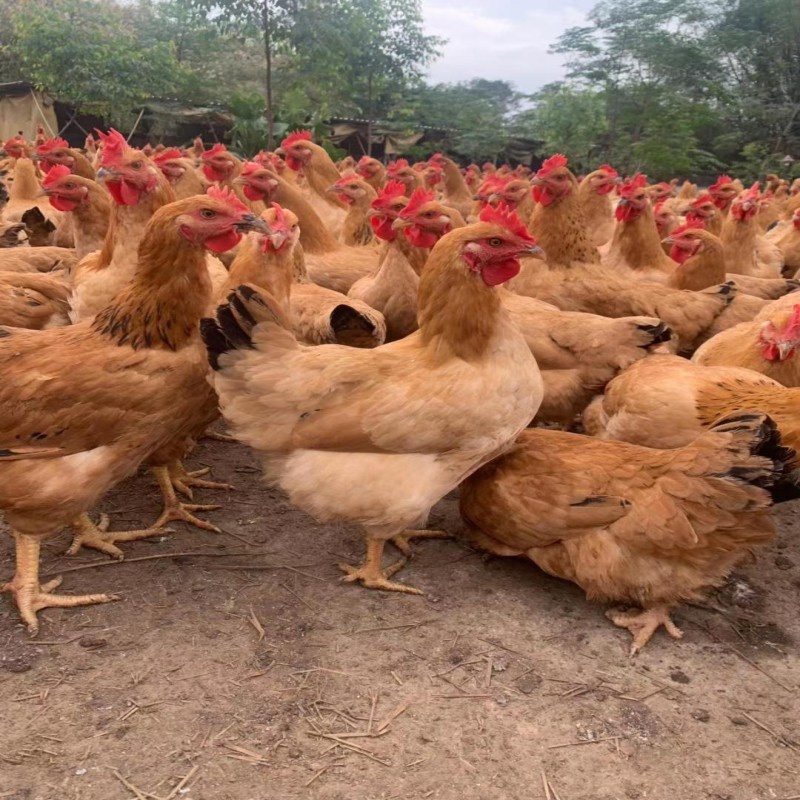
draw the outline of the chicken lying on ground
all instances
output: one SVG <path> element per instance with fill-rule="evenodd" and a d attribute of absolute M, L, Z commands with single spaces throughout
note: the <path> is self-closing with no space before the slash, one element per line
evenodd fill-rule
<path fill-rule="evenodd" d="M 785 386 L 800 387 L 800 358 L 796 357 L 800 345 L 800 304 L 793 293 L 773 302 L 762 311 L 755 320 L 737 325 L 716 335 L 699 348 L 692 358 L 695 363 L 707 366 L 739 366 L 767 375 Z"/>
<path fill-rule="evenodd" d="M 22 618 L 32 633 L 38 629 L 36 612 L 46 607 L 68 607 L 112 600 L 110 595 L 60 596 L 51 593 L 59 581 L 40 585 L 38 575 L 40 541 L 81 517 L 113 486 L 134 472 L 145 459 L 160 461 L 179 456 L 198 419 L 215 406 L 215 398 L 206 380 L 207 362 L 197 326 L 210 298 L 211 288 L 205 265 L 205 248 L 233 247 L 243 229 L 260 229 L 263 224 L 224 194 L 180 200 L 157 211 L 150 223 L 139 249 L 139 267 L 135 281 L 92 321 L 41 333 L 0 328 L 0 353 L 6 378 L 0 387 L 0 505 L 16 541 L 16 574 L 3 588 L 13 593 Z M 116 533 L 116 540 L 140 538 L 158 530 Z"/>
<path fill-rule="evenodd" d="M 415 593 L 419 590 L 388 580 L 405 562 L 405 558 L 383 571 L 380 561 L 386 540 L 391 540 L 407 553 L 407 538 L 418 536 L 432 506 L 475 469 L 503 452 L 533 417 L 542 399 L 541 377 L 524 339 L 504 312 L 495 288 L 519 271 L 518 257 L 535 245 L 519 218 L 488 209 L 482 222 L 451 232 L 435 245 L 420 281 L 419 330 L 402 340 L 366 351 L 332 345 L 310 348 L 297 344 L 277 306 L 245 285 L 202 326 L 221 406 L 235 436 L 261 453 L 267 478 L 288 493 L 289 500 L 323 521 L 339 520 L 363 525 L 368 551 L 363 566 L 342 565 L 349 581 L 360 581 L 367 587 Z"/>
<path fill-rule="evenodd" d="M 636 364 L 611 382 L 606 389 L 606 393 L 589 407 L 584 415 L 585 431 L 602 438 L 623 441 L 647 447 L 672 448 L 688 445 L 722 416 L 753 409 L 767 414 L 776 424 L 785 445 L 800 452 L 800 388 L 788 388 L 761 374 L 741 367 L 701 366 L 679 357 L 659 355 Z M 792 471 L 779 486 L 782 500 L 800 494 L 800 464 L 792 462 Z"/>
<path fill-rule="evenodd" d="M 37 330 L 63 326 L 69 324 L 68 312 L 69 308 L 70 284 L 63 274 L 46 274 L 23 272 L 0 272 L 0 325 L 4 325 Z"/>
<path fill-rule="evenodd" d="M 730 415 L 691 443 L 677 450 L 657 450 L 624 443 L 601 441 L 579 435 L 536 429 L 523 432 L 510 452 L 480 469 L 462 484 L 460 505 L 472 539 L 481 547 L 502 556 L 526 556 L 547 573 L 578 583 L 589 599 L 639 605 L 641 610 L 613 609 L 606 614 L 615 625 L 629 629 L 633 637 L 631 656 L 638 652 L 662 624 L 673 639 L 683 636 L 669 615 L 680 602 L 700 599 L 706 589 L 721 584 L 732 568 L 747 556 L 753 546 L 769 541 L 774 535 L 769 489 L 782 475 L 795 452 L 784 447 L 774 424 L 763 414 L 752 412 Z"/>

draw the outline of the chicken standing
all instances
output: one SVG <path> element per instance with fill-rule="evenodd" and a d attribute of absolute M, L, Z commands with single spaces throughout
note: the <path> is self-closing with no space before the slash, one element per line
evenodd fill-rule
<path fill-rule="evenodd" d="M 525 342 L 503 310 L 495 288 L 519 271 L 518 257 L 535 244 L 519 218 L 488 209 L 483 221 L 450 233 L 437 243 L 426 265 L 420 285 L 419 330 L 404 339 L 372 350 L 355 350 L 338 346 L 302 347 L 292 337 L 278 308 L 245 286 L 202 327 L 222 408 L 235 436 L 261 453 L 267 478 L 287 492 L 291 501 L 320 519 L 361 523 L 367 538 L 367 557 L 362 566 L 342 565 L 348 581 L 360 581 L 367 587 L 415 593 L 419 590 L 388 580 L 405 562 L 405 558 L 383 571 L 380 559 L 387 539 L 408 552 L 407 538 L 418 536 L 432 506 L 477 467 L 503 452 L 534 415 L 543 397 L 540 374 Z"/>
<path fill-rule="evenodd" d="M 16 574 L 3 590 L 13 592 L 21 617 L 33 633 L 38 627 L 36 612 L 46 607 L 65 607 L 110 601 L 110 595 L 62 596 L 51 594 L 58 581 L 40 585 L 38 575 L 40 541 L 87 512 L 113 486 L 134 472 L 143 460 L 181 445 L 213 398 L 206 381 L 207 363 L 197 326 L 210 298 L 211 286 L 205 264 L 205 250 L 234 246 L 242 229 L 259 229 L 264 225 L 224 193 L 191 198 L 164 207 L 154 214 L 139 248 L 139 268 L 133 283 L 93 320 L 48 332 L 0 329 L 0 354 L 7 378 L 0 387 L 0 503 L 16 542 Z M 153 533 L 139 530 L 133 538 Z"/>

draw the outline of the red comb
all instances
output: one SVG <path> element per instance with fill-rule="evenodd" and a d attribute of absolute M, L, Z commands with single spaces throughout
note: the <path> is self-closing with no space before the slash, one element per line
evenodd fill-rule
<path fill-rule="evenodd" d="M 383 188 L 376 199 L 371 204 L 373 208 L 378 209 L 384 204 L 405 194 L 405 186 L 401 181 L 393 180 L 387 183 Z"/>
<path fill-rule="evenodd" d="M 432 191 L 427 191 L 423 189 L 416 189 L 412 194 L 407 205 L 403 210 L 400 215 L 403 219 L 407 219 L 414 215 L 423 205 L 436 199 L 436 194 Z"/>
<path fill-rule="evenodd" d="M 675 228 L 670 234 L 670 236 L 675 236 L 680 235 L 684 233 L 689 230 L 696 230 L 702 226 L 686 223 Z"/>
<path fill-rule="evenodd" d="M 546 174 L 552 170 L 559 167 L 566 167 L 568 164 L 568 160 L 566 156 L 562 154 L 555 154 L 544 161 L 537 174 L 539 175 Z"/>
<path fill-rule="evenodd" d="M 112 127 L 107 134 L 95 129 L 98 135 L 104 144 L 101 161 L 101 166 L 105 167 L 117 165 L 122 161 L 123 154 L 128 147 L 128 145 L 123 135 L 114 129 Z"/>
<path fill-rule="evenodd" d="M 745 191 L 742 195 L 742 199 L 760 199 L 760 185 L 758 181 L 755 181 L 748 190 Z"/>
<path fill-rule="evenodd" d="M 718 179 L 709 189 L 718 189 L 722 186 L 733 183 L 733 179 L 727 175 L 721 175 Z"/>
<path fill-rule="evenodd" d="M 620 196 L 628 198 L 636 191 L 646 186 L 647 182 L 646 174 L 638 173 L 637 174 L 625 182 L 620 189 Z"/>
<path fill-rule="evenodd" d="M 516 237 L 532 244 L 535 244 L 535 239 L 530 233 L 525 225 L 517 214 L 509 207 L 505 203 L 501 203 L 496 207 L 488 206 L 480 213 L 480 220 L 487 223 L 497 224 L 505 228 Z"/>
<path fill-rule="evenodd" d="M 46 154 L 56 148 L 69 147 L 69 143 L 63 138 L 52 138 L 43 142 L 37 146 L 36 151 L 39 154 Z"/>
<path fill-rule="evenodd" d="M 598 171 L 602 170 L 607 173 L 611 177 L 618 177 L 618 173 L 615 168 L 608 164 L 603 164 L 598 167 Z"/>
<path fill-rule="evenodd" d="M 244 161 L 242 168 L 241 175 L 249 175 L 254 173 L 264 168 L 265 166 L 255 161 Z"/>
<path fill-rule="evenodd" d="M 409 162 L 405 159 L 398 159 L 390 163 L 387 168 L 387 174 L 391 176 L 397 173 L 401 169 L 408 168 Z"/>
<path fill-rule="evenodd" d="M 696 199 L 692 201 L 691 206 L 695 208 L 707 203 L 714 203 L 713 197 L 707 192 L 699 195 Z"/>
<path fill-rule="evenodd" d="M 202 157 L 204 160 L 210 158 L 223 152 L 227 152 L 227 148 L 224 144 L 220 143 L 216 143 L 213 147 L 207 150 L 202 153 Z"/>
<path fill-rule="evenodd" d="M 65 165 L 55 165 L 46 174 L 42 182 L 42 187 L 51 187 L 60 179 L 71 174 L 70 168 Z"/>
<path fill-rule="evenodd" d="M 305 130 L 299 130 L 291 133 L 281 143 L 281 147 L 288 147 L 300 141 L 312 141 L 312 135 L 311 131 Z"/>
<path fill-rule="evenodd" d="M 152 158 L 158 164 L 174 159 L 183 157 L 182 151 L 178 148 L 172 147 L 155 154 Z"/>
<path fill-rule="evenodd" d="M 250 213 L 248 207 L 235 195 L 231 189 L 215 186 L 210 186 L 206 193 L 210 198 L 224 202 L 233 210 L 245 213 Z"/>
<path fill-rule="evenodd" d="M 286 227 L 286 219 L 283 207 L 277 202 L 272 202 L 271 205 L 272 208 L 275 212 L 275 223 L 284 227 Z"/>

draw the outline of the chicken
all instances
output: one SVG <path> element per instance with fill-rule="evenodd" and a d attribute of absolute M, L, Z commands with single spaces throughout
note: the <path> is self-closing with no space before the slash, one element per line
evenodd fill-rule
<path fill-rule="evenodd" d="M 369 217 L 372 202 L 376 199 L 377 193 L 371 184 L 351 174 L 343 176 L 328 189 L 349 207 L 343 224 L 342 235 L 343 243 L 348 246 L 362 246 L 374 244 L 374 236 Z"/>
<path fill-rule="evenodd" d="M 134 472 L 142 461 L 162 462 L 190 436 L 199 419 L 216 403 L 206 380 L 207 363 L 197 326 L 211 296 L 203 247 L 216 249 L 238 238 L 240 229 L 260 228 L 261 223 L 223 194 L 214 197 L 189 198 L 162 208 L 153 216 L 140 246 L 139 270 L 134 283 L 94 320 L 39 333 L 2 328 L 0 352 L 8 379 L 0 387 L 0 506 L 16 540 L 16 573 L 3 588 L 14 596 L 22 618 L 32 633 L 38 629 L 37 612 L 46 607 L 68 607 L 113 600 L 111 595 L 61 596 L 50 593 L 59 583 L 39 584 L 38 565 L 41 540 L 58 532 L 64 525 L 81 517 L 113 486 Z M 152 535 L 154 531 L 116 534 L 123 539 Z M 114 534 L 102 534 L 112 542 Z"/>
<path fill-rule="evenodd" d="M 740 324 L 718 334 L 710 339 L 697 350 L 693 358 L 694 363 L 706 366 L 735 366 L 748 368 L 772 378 L 785 386 L 800 387 L 800 359 L 796 356 L 800 343 L 800 302 L 796 302 L 793 295 L 787 295 L 769 306 L 753 321 Z"/>
<path fill-rule="evenodd" d="M 714 200 L 715 204 L 724 217 L 728 217 L 733 200 L 739 195 L 739 189 L 735 184 L 732 178 L 726 175 L 721 175 L 715 183 L 710 186 L 708 191 Z"/>
<path fill-rule="evenodd" d="M 404 187 L 400 182 L 390 181 L 386 188 L 373 203 L 373 215 L 371 219 L 376 234 L 385 242 L 377 272 L 356 281 L 348 292 L 348 297 L 359 300 L 380 311 L 386 320 L 386 330 L 387 342 L 401 339 L 417 329 L 417 302 L 419 286 L 419 276 L 410 263 L 401 244 L 406 239 L 404 235 L 398 235 L 398 231 L 394 224 L 399 214 L 392 219 L 391 201 L 403 196 Z"/>
<path fill-rule="evenodd" d="M 51 246 L 46 247 L 20 247 L 0 249 L 0 271 L 35 272 L 44 273 L 62 271 L 73 273 L 78 261 L 74 249 Z"/>
<path fill-rule="evenodd" d="M 794 210 L 789 221 L 782 229 L 779 236 L 774 239 L 774 243 L 781 251 L 784 261 L 784 274 L 793 277 L 800 275 L 800 208 Z"/>
<path fill-rule="evenodd" d="M 726 274 L 724 252 L 721 240 L 707 230 L 692 227 L 689 224 L 677 227 L 664 241 L 671 245 L 671 258 L 678 265 L 674 273 L 668 278 L 667 285 L 674 288 L 700 291 L 728 280 L 742 292 L 765 300 L 775 299 L 800 288 L 800 281 L 777 278 L 762 278 L 733 274 Z"/>
<path fill-rule="evenodd" d="M 195 168 L 192 159 L 188 158 L 177 148 L 166 148 L 153 156 L 153 161 L 171 184 L 177 200 L 205 193 L 208 183 Z"/>
<path fill-rule="evenodd" d="M 9 192 L 9 200 L 3 212 L 4 219 L 8 222 L 21 222 L 24 214 L 33 208 L 37 208 L 43 215 L 56 229 L 63 221 L 63 214 L 52 208 L 43 195 L 33 162 L 26 158 L 17 158 L 14 170 L 14 179 Z M 53 244 L 53 241 L 47 243 Z"/>
<path fill-rule="evenodd" d="M 637 280 L 632 273 L 610 271 L 600 266 L 598 251 L 589 240 L 581 207 L 576 194 L 577 181 L 569 170 L 565 156 L 557 155 L 546 160 L 534 179 L 534 191 L 538 204 L 529 223 L 545 253 L 547 262 L 529 260 L 518 278 L 508 285 L 512 291 L 537 298 L 568 311 L 582 311 L 610 317 L 641 316 L 655 317 L 663 321 L 675 335 L 680 350 L 692 350 L 695 343 L 737 299 L 734 287 L 725 285 L 703 292 L 683 292 Z"/>
<path fill-rule="evenodd" d="M 316 284 L 345 294 L 356 280 L 374 271 L 378 264 L 379 252 L 371 247 L 348 247 L 336 240 L 299 189 L 286 182 L 275 173 L 252 162 L 247 162 L 239 179 L 248 198 L 276 202 L 285 208 L 291 209 L 298 217 L 301 231 L 300 242 L 302 246 L 309 275 Z"/>
<path fill-rule="evenodd" d="M 674 272 L 676 266 L 673 260 L 663 252 L 647 192 L 645 176 L 640 174 L 620 186 L 620 199 L 615 211 L 617 221 L 609 247 L 602 261 L 603 265 L 614 270 L 630 270 L 648 280 L 663 282 Z"/>
<path fill-rule="evenodd" d="M 604 164 L 586 176 L 578 187 L 578 197 L 583 207 L 584 218 L 588 229 L 591 243 L 597 247 L 601 247 L 610 241 L 614 233 L 615 224 L 614 209 L 610 194 L 620 181 L 617 171 L 608 164 Z"/>
<path fill-rule="evenodd" d="M 544 385 L 544 397 L 536 419 L 569 425 L 591 399 L 614 375 L 648 353 L 648 348 L 670 340 L 670 333 L 660 320 L 650 317 L 628 317 L 614 320 L 587 313 L 562 311 L 553 305 L 510 292 L 500 286 L 498 290 L 503 307 L 523 335 L 540 368 Z M 451 229 L 463 227 L 463 219 L 453 217 L 456 213 L 420 192 L 399 215 L 407 238 L 430 246 Z M 509 210 L 501 204 L 498 208 L 505 213 Z"/>
<path fill-rule="evenodd" d="M 529 220 L 534 206 L 530 181 L 524 178 L 512 177 L 507 180 L 503 180 L 493 188 L 488 200 L 491 205 L 503 204 L 507 208 L 513 209 L 523 220 Z"/>
<path fill-rule="evenodd" d="M 0 272 L 0 325 L 40 330 L 48 328 L 59 327 L 69 324 L 68 318 L 70 287 L 68 280 L 62 274 L 43 274 L 32 272 Z"/>
<path fill-rule="evenodd" d="M 757 182 L 749 190 L 738 197 L 731 203 L 730 212 L 723 224 L 720 237 L 724 248 L 727 272 L 766 278 L 777 278 L 781 276 L 783 261 L 781 252 L 775 245 L 765 241 L 760 235 L 760 230 L 755 217 L 759 207 L 759 191 Z M 769 253 L 764 253 L 764 247 L 769 247 Z"/>
<path fill-rule="evenodd" d="M 519 270 L 517 258 L 534 244 L 519 218 L 485 210 L 485 221 L 451 232 L 435 245 L 420 283 L 419 330 L 402 340 L 368 351 L 332 346 L 305 348 L 295 342 L 278 307 L 244 286 L 202 327 L 222 411 L 236 437 L 261 453 L 267 479 L 281 487 L 294 503 L 323 521 L 337 520 L 361 524 L 367 539 L 367 556 L 362 566 L 342 565 L 347 581 L 361 581 L 366 587 L 417 593 L 417 589 L 388 580 L 404 564 L 404 559 L 383 571 L 380 560 L 387 539 L 408 551 L 407 538 L 418 535 L 431 507 L 475 469 L 504 451 L 533 417 L 542 399 L 542 384 L 536 364 L 524 340 L 503 311 L 495 289 Z"/>
<path fill-rule="evenodd" d="M 322 147 L 311 141 L 312 136 L 310 131 L 296 131 L 284 139 L 281 144 L 288 167 L 296 173 L 302 172 L 310 189 L 306 198 L 335 238 L 340 237 L 347 210 L 345 204 L 326 190 L 339 179 L 340 175 L 329 155 Z"/>
<path fill-rule="evenodd" d="M 0 220 L 0 249 L 7 248 L 30 247 L 30 242 L 25 228 L 25 224 L 21 222 L 17 223 L 8 223 Z"/>
<path fill-rule="evenodd" d="M 387 179 L 397 181 L 403 184 L 404 188 L 403 194 L 408 198 L 417 188 L 423 188 L 419 173 L 414 170 L 406 159 L 399 159 L 390 162 L 387 168 Z"/>
<path fill-rule="evenodd" d="M 72 232 L 74 240 L 76 257 L 80 259 L 102 247 L 108 232 L 112 205 L 109 193 L 93 179 L 84 178 L 70 172 L 68 166 L 56 165 L 49 170 L 42 183 L 42 189 L 49 198 L 51 205 L 59 211 L 72 215 Z"/>
<path fill-rule="evenodd" d="M 631 657 L 644 647 L 661 624 L 673 639 L 683 635 L 669 614 L 680 602 L 700 600 L 709 587 L 720 585 L 735 565 L 745 559 L 754 545 L 768 542 L 775 534 L 768 488 L 781 477 L 794 452 L 783 446 L 773 422 L 762 414 L 750 412 L 728 416 L 694 441 L 676 450 L 657 450 L 625 443 L 595 440 L 585 436 L 539 429 L 523 431 L 511 451 L 477 471 L 461 485 L 460 507 L 472 538 L 478 545 L 500 556 L 526 556 L 545 572 L 578 584 L 590 600 L 634 604 L 642 609 L 612 609 L 606 614 L 614 624 L 632 633 Z"/>
<path fill-rule="evenodd" d="M 363 180 L 367 182 L 377 195 L 382 189 L 386 180 L 386 167 L 379 161 L 366 155 L 360 159 L 355 167 L 355 171 L 360 175 Z"/>
<path fill-rule="evenodd" d="M 243 244 L 232 263 L 229 276 L 223 290 L 218 296 L 221 301 L 238 286 L 245 283 L 266 291 L 274 298 L 283 313 L 290 318 L 293 332 L 298 341 L 308 344 L 332 343 L 360 347 L 374 347 L 384 343 L 386 336 L 386 325 L 382 314 L 366 304 L 312 283 L 307 278 L 302 261 L 298 264 L 295 258 L 300 232 L 297 215 L 276 203 L 261 216 L 269 228 L 269 234 L 252 234 Z"/>
<path fill-rule="evenodd" d="M 429 164 L 442 168 L 443 196 L 444 205 L 455 208 L 465 219 L 469 216 L 472 205 L 472 194 L 468 188 L 457 164 L 451 159 L 440 153 L 436 153 L 429 158 Z"/>
<path fill-rule="evenodd" d="M 692 227 L 705 229 L 716 236 L 720 236 L 722 230 L 723 218 L 722 214 L 715 204 L 714 199 L 710 193 L 703 193 L 691 202 L 690 206 L 686 212 L 685 219 L 686 224 Z"/>
<path fill-rule="evenodd" d="M 35 152 L 42 170 L 46 174 L 55 166 L 65 166 L 70 172 L 85 179 L 94 180 L 96 176 L 95 171 L 89 160 L 78 150 L 70 147 L 66 140 L 59 138 L 52 138 L 37 145 Z"/>

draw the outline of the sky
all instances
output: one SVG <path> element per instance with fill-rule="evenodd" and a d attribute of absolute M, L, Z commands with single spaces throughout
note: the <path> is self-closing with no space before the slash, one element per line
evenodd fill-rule
<path fill-rule="evenodd" d="M 531 93 L 548 83 L 564 77 L 563 56 L 547 54 L 548 48 L 566 28 L 584 24 L 588 12 L 598 0 L 454 0 L 421 0 L 425 22 L 425 32 L 448 39 L 441 57 L 429 69 L 430 82 L 456 82 L 478 77 L 494 80 L 500 79 L 510 81 L 520 92 Z"/>

